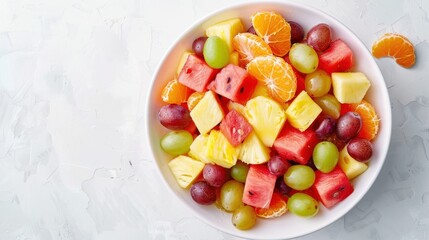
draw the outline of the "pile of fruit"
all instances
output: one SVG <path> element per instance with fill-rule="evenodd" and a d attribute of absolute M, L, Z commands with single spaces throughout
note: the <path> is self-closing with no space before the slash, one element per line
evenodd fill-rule
<path fill-rule="evenodd" d="M 188 189 L 193 200 L 199 204 L 214 204 L 221 209 L 232 213 L 232 223 L 239 229 L 248 229 L 254 226 L 258 218 L 270 218 L 282 216 L 288 211 L 299 216 L 311 217 L 319 212 L 319 203 L 330 209 L 349 196 L 354 190 L 351 180 L 366 171 L 373 152 L 372 143 L 379 129 L 379 120 L 371 103 L 364 99 L 371 84 L 363 72 L 350 72 L 354 65 L 353 52 L 342 39 L 332 39 L 332 30 L 329 25 L 322 23 L 312 27 L 306 34 L 298 22 L 287 21 L 276 12 L 258 12 L 251 17 L 252 26 L 246 31 L 240 19 L 236 18 L 220 22 L 206 29 L 205 36 L 198 37 L 192 44 L 192 51 L 185 51 L 178 65 L 176 76 L 164 87 L 161 98 L 166 103 L 159 111 L 159 122 L 171 131 L 162 137 L 160 145 L 163 150 L 172 156 L 168 164 L 180 187 Z"/>

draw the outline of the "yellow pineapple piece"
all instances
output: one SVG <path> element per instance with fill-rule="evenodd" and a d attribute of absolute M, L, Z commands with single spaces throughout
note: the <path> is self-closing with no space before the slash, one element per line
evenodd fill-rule
<path fill-rule="evenodd" d="M 212 130 L 209 135 L 208 139 L 207 148 L 207 155 L 214 163 L 218 165 L 226 168 L 230 168 L 235 165 L 237 160 L 238 154 L 238 150 L 234 146 L 230 144 L 226 137 L 218 130 Z"/>
<path fill-rule="evenodd" d="M 239 64 L 239 53 L 237 51 L 233 51 L 230 55 L 229 59 L 229 63 L 232 64 L 236 65 L 237 67 Z"/>
<path fill-rule="evenodd" d="M 258 96 L 262 96 L 266 97 L 271 98 L 270 94 L 268 93 L 268 89 L 264 82 L 260 81 L 258 81 L 254 91 L 251 98 L 257 97 Z"/>
<path fill-rule="evenodd" d="M 332 80 L 333 92 L 335 96 L 340 103 L 345 103 L 349 104 L 354 103 L 360 103 L 364 97 L 371 85 L 369 80 L 363 73 L 359 72 L 340 72 L 336 73 L 332 73 L 331 76 Z"/>
<path fill-rule="evenodd" d="M 306 130 L 313 122 L 322 111 L 322 110 L 312 99 L 307 93 L 306 91 L 302 91 L 292 102 L 286 109 L 286 113 L 289 123 L 294 127 L 300 130 L 301 132 Z"/>
<path fill-rule="evenodd" d="M 230 51 L 231 52 L 233 51 L 232 42 L 232 38 L 239 33 L 244 32 L 244 27 L 240 19 L 238 18 L 234 18 L 224 21 L 220 22 L 207 28 L 206 30 L 206 34 L 208 37 L 213 36 L 217 36 L 223 39 L 226 43 L 227 44 Z"/>
<path fill-rule="evenodd" d="M 246 107 L 243 105 L 239 103 L 231 101 L 229 101 L 227 107 L 229 111 L 234 110 L 235 110 L 243 116 L 245 116 L 246 112 Z"/>
<path fill-rule="evenodd" d="M 181 71 L 183 67 L 186 62 L 189 55 L 194 54 L 192 51 L 184 51 L 179 61 L 179 63 L 176 69 L 176 77 L 178 77 L 179 76 Z"/>
<path fill-rule="evenodd" d="M 251 99 L 246 103 L 246 114 L 244 115 L 252 126 L 258 137 L 263 142 L 265 146 L 270 147 L 272 146 L 278 134 L 282 128 L 286 120 L 286 116 L 285 112 L 283 108 L 279 103 L 275 101 L 270 98 L 262 96 L 258 96 Z"/>
<path fill-rule="evenodd" d="M 358 176 L 367 170 L 368 166 L 368 165 L 362 162 L 356 160 L 348 154 L 347 147 L 345 147 L 340 151 L 338 165 L 343 171 L 349 179 L 352 179 Z"/>
<path fill-rule="evenodd" d="M 181 155 L 171 160 L 168 164 L 169 167 L 176 179 L 176 180 L 180 187 L 185 188 L 192 184 L 197 177 L 202 171 L 205 165 L 205 164 L 200 161 L 191 158 L 183 155 Z"/>
<path fill-rule="evenodd" d="M 203 97 L 192 110 L 190 113 L 190 115 L 200 133 L 200 134 L 204 134 L 208 133 L 211 129 L 221 122 L 225 115 L 221 106 L 220 105 L 216 96 L 212 91 L 207 91 Z"/>
<path fill-rule="evenodd" d="M 248 164 L 259 164 L 267 162 L 270 158 L 270 149 L 264 145 L 262 141 L 259 139 L 254 131 L 252 131 L 245 139 L 241 145 L 239 147 L 239 154 L 238 159 Z"/>
<path fill-rule="evenodd" d="M 207 164 L 209 163 L 213 163 L 207 154 L 207 147 L 209 136 L 206 134 L 200 134 L 195 138 L 190 147 L 190 151 L 188 153 L 189 156 L 195 159 L 202 161 L 202 162 Z"/>

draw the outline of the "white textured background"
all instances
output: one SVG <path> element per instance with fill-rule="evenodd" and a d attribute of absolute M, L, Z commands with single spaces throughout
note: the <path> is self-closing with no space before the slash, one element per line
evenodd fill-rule
<path fill-rule="evenodd" d="M 144 138 L 143 123 L 145 94 L 156 66 L 167 49 L 180 34 L 197 19 L 219 8 L 238 1 L 134 0 L 0 0 L 0 240 L 20 239 L 39 240 L 62 239 L 66 240 L 111 239 L 200 240 L 235 239 L 204 224 L 178 206 L 178 202 L 165 188 L 156 174 L 155 165 L 150 159 Z M 376 38 L 385 32 L 397 32 L 406 35 L 415 45 L 417 53 L 417 65 L 410 70 L 403 69 L 389 59 L 377 60 L 390 91 L 393 114 L 393 132 L 390 152 L 380 176 L 364 199 L 347 215 L 324 229 L 299 239 L 429 239 L 429 31 L 429 1 L 423 0 L 348 0 L 300 1 L 320 9 L 340 20 L 356 34 L 369 49 Z"/>

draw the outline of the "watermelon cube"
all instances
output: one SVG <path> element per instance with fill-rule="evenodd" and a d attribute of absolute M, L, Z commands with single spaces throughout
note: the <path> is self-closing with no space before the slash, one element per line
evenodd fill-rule
<path fill-rule="evenodd" d="M 334 206 L 349 196 L 354 190 L 352 185 L 344 172 L 338 166 L 328 173 L 323 173 L 319 171 L 315 172 L 316 176 L 315 181 L 312 187 L 317 194 L 320 200 L 325 207 L 330 208 Z"/>
<path fill-rule="evenodd" d="M 238 102 L 242 104 L 249 100 L 252 95 L 258 81 L 253 77 L 244 69 L 240 67 L 233 64 L 229 64 L 221 70 L 217 75 L 214 81 L 210 86 L 210 89 L 223 96 L 233 101 Z"/>
<path fill-rule="evenodd" d="M 194 90 L 199 92 L 203 92 L 206 90 L 207 86 L 215 77 L 218 71 L 208 66 L 204 61 L 193 54 L 188 56 L 188 57 L 179 75 L 178 79 L 179 83 L 180 83 Z"/>
<path fill-rule="evenodd" d="M 353 53 L 349 46 L 340 39 L 337 39 L 331 43 L 329 48 L 321 54 L 319 56 L 319 67 L 329 73 L 336 72 L 343 72 L 349 70 L 354 64 Z"/>
<path fill-rule="evenodd" d="M 237 146 L 240 145 L 253 129 L 252 127 L 247 121 L 241 114 L 234 110 L 231 110 L 225 117 L 222 121 L 220 125 L 220 130 L 228 140 L 233 146 Z"/>
<path fill-rule="evenodd" d="M 274 149 L 278 152 L 279 155 L 288 160 L 294 161 L 300 164 L 306 165 L 312 155 L 314 147 L 319 141 L 314 131 L 310 129 L 308 129 L 302 132 L 294 128 L 289 125 L 286 125 L 275 141 L 273 145 Z"/>
<path fill-rule="evenodd" d="M 277 177 L 275 175 L 271 174 L 266 164 L 259 164 L 255 165 L 250 165 L 247 177 L 245 183 L 244 191 L 242 201 L 246 204 L 254 207 L 263 208 L 268 208 L 270 204 L 276 181 Z"/>

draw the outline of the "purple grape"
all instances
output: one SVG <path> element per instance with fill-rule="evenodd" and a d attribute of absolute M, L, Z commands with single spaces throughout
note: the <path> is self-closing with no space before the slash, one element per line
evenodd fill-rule
<path fill-rule="evenodd" d="M 347 146 L 347 151 L 351 157 L 359 161 L 363 162 L 367 162 L 371 157 L 373 152 L 371 143 L 369 140 L 362 138 L 355 138 L 351 140 L 350 141 Z"/>
<path fill-rule="evenodd" d="M 336 133 L 338 137 L 339 138 L 345 141 L 347 141 L 351 139 L 356 136 L 359 132 L 362 126 L 362 121 L 360 115 L 356 112 L 347 112 L 339 118 L 337 122 Z"/>
<path fill-rule="evenodd" d="M 335 131 L 335 127 L 336 123 L 334 119 L 331 116 L 327 115 L 325 116 L 324 116 L 323 120 L 321 120 L 316 130 L 315 131 L 316 135 L 319 139 L 323 140 L 327 138 Z"/>
<path fill-rule="evenodd" d="M 257 34 L 253 26 L 252 26 L 246 31 L 255 35 L 257 35 Z"/>
<path fill-rule="evenodd" d="M 307 43 L 313 47 L 317 52 L 322 52 L 326 50 L 330 45 L 332 36 L 331 32 L 331 28 L 327 24 L 321 23 L 311 28 L 307 34 Z"/>
<path fill-rule="evenodd" d="M 291 44 L 295 43 L 300 42 L 303 40 L 304 36 L 304 30 L 301 25 L 293 21 L 290 21 L 288 22 L 291 28 Z"/>
<path fill-rule="evenodd" d="M 275 187 L 281 195 L 288 196 L 292 189 L 288 186 L 286 184 L 283 177 L 278 177 L 276 181 Z"/>
<path fill-rule="evenodd" d="M 196 39 L 195 39 L 192 45 L 192 48 L 195 54 L 199 57 L 203 59 L 204 59 L 203 53 L 204 45 L 206 41 L 209 38 L 205 37 L 200 37 Z"/>
<path fill-rule="evenodd" d="M 191 186 L 190 191 L 192 199 L 196 202 L 203 205 L 208 205 L 214 203 L 216 200 L 216 189 L 208 184 L 207 182 L 201 181 L 196 183 L 195 183 Z"/>
<path fill-rule="evenodd" d="M 217 165 L 211 164 L 206 164 L 203 169 L 203 177 L 206 182 L 210 185 L 214 187 L 218 187 L 222 186 L 225 182 L 229 180 L 229 176 L 230 176 L 229 172 L 227 169 Z"/>
<path fill-rule="evenodd" d="M 287 170 L 290 166 L 289 162 L 288 162 L 284 159 L 278 155 L 274 155 L 276 156 L 271 156 L 271 157 L 267 164 L 269 170 L 272 174 L 276 176 L 280 176 L 284 175 Z"/>
<path fill-rule="evenodd" d="M 180 130 L 185 128 L 190 124 L 192 120 L 190 116 L 190 112 L 184 107 L 180 105 L 174 104 L 168 104 L 170 105 L 166 105 L 161 108 L 158 114 L 158 118 L 161 124 L 165 127 L 172 130 Z"/>

